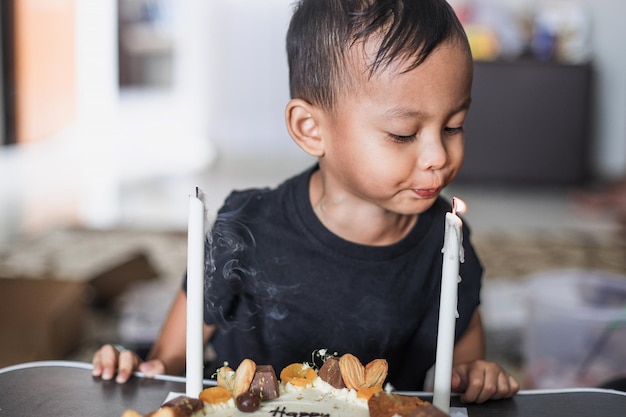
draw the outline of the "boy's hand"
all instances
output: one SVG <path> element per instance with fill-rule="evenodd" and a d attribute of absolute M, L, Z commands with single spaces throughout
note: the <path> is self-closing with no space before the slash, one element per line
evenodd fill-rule
<path fill-rule="evenodd" d="M 155 359 L 144 363 L 137 354 L 129 350 L 118 351 L 113 345 L 107 344 L 98 350 L 94 355 L 92 361 L 93 367 L 92 376 L 100 377 L 104 380 L 110 380 L 117 374 L 115 381 L 118 383 L 126 383 L 134 371 L 138 370 L 144 373 L 148 377 L 152 377 L 156 375 L 165 373 L 165 367 L 161 360 Z"/>
<path fill-rule="evenodd" d="M 518 382 L 511 376 L 498 364 L 481 360 L 458 365 L 453 368 L 452 379 L 452 390 L 463 394 L 460 399 L 466 403 L 482 403 L 488 400 L 493 400 L 511 397 L 519 391 L 520 387 Z"/>

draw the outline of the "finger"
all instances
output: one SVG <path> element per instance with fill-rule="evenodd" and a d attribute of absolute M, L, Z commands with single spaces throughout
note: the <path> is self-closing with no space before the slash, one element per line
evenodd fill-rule
<path fill-rule="evenodd" d="M 507 373 L 503 371 L 498 374 L 497 379 L 497 383 L 496 392 L 492 395 L 491 399 L 495 400 L 504 398 L 510 396 L 511 391 L 512 389 L 510 377 Z"/>
<path fill-rule="evenodd" d="M 508 394 L 509 390 L 508 374 L 497 364 L 489 363 L 484 369 L 484 378 L 480 392 L 475 402 L 478 403 L 482 403 L 488 400 L 502 398 L 502 392 Z"/>
<path fill-rule="evenodd" d="M 521 388 L 519 382 L 512 376 L 510 375 L 508 376 L 510 388 L 509 396 L 508 394 L 506 397 L 510 397 L 518 393 L 520 389 Z"/>
<path fill-rule="evenodd" d="M 498 385 L 497 390 L 491 398 L 494 400 L 512 397 L 514 395 L 520 390 L 520 386 L 516 379 L 512 376 L 502 369 L 502 370 L 498 377 Z"/>
<path fill-rule="evenodd" d="M 486 376 L 485 371 L 483 367 L 474 367 L 469 369 L 467 375 L 467 379 L 464 393 L 461 397 L 461 401 L 467 403 L 471 403 L 478 402 L 481 397 L 483 389 Z"/>
<path fill-rule="evenodd" d="M 102 368 L 101 378 L 105 380 L 111 380 L 115 374 L 117 366 L 118 358 L 118 351 L 111 345 L 105 345 L 99 350 L 100 360 L 100 365 Z"/>
<path fill-rule="evenodd" d="M 140 360 L 136 354 L 129 350 L 125 350 L 120 353 L 119 358 L 119 362 L 117 375 L 116 380 L 117 383 L 123 383 L 127 382 L 131 375 L 137 368 L 139 364 Z"/>
<path fill-rule="evenodd" d="M 478 371 L 475 366 L 466 366 L 464 370 L 465 372 L 460 374 L 461 376 L 461 383 L 458 388 L 461 393 L 461 401 L 467 403 L 475 402 L 480 394 L 480 389 L 483 380 L 482 369 L 481 367 Z"/>
<path fill-rule="evenodd" d="M 157 359 L 154 359 L 149 361 L 144 362 L 139 365 L 139 370 L 144 373 L 148 377 L 153 377 L 157 375 L 165 374 L 165 367 L 162 361 Z"/>
<path fill-rule="evenodd" d="M 457 392 L 464 392 L 467 387 L 467 366 L 463 365 L 458 366 L 453 370 L 452 375 L 451 385 L 452 391 Z"/>
<path fill-rule="evenodd" d="M 502 395 L 499 390 L 503 390 L 507 394 L 509 390 L 509 383 L 507 374 L 500 366 L 494 363 L 482 361 L 476 361 L 473 366 L 469 368 L 467 388 L 464 394 L 461 398 L 462 401 L 467 402 L 482 403 L 488 400 L 493 399 Z"/>
<path fill-rule="evenodd" d="M 461 377 L 457 371 L 453 371 L 452 373 L 451 384 L 451 388 L 453 392 L 459 392 L 460 390 L 459 388 L 461 384 Z"/>
<path fill-rule="evenodd" d="M 102 375 L 102 374 L 101 354 L 100 349 L 95 352 L 93 357 L 92 360 L 92 367 L 93 365 L 92 374 L 93 376 L 98 377 Z"/>
<path fill-rule="evenodd" d="M 519 391 L 519 385 L 515 379 L 506 372 L 503 368 L 496 364 L 492 363 L 485 369 L 485 380 L 481 392 L 476 401 L 478 404 L 490 400 L 494 400 L 511 397 L 512 396 Z"/>

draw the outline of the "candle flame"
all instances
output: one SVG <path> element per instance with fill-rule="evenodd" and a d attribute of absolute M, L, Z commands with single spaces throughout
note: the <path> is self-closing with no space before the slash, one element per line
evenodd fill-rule
<path fill-rule="evenodd" d="M 464 201 L 457 197 L 453 197 L 452 202 L 452 213 L 455 214 L 459 213 L 460 214 L 464 213 L 466 211 L 467 207 Z"/>

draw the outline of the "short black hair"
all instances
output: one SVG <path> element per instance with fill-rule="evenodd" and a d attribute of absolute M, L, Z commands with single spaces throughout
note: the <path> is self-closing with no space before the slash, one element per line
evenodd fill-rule
<path fill-rule="evenodd" d="M 328 109 L 332 109 L 338 94 L 350 86 L 354 74 L 350 74 L 346 58 L 351 47 L 360 42 L 366 42 L 374 35 L 378 42 L 378 49 L 369 64 L 369 77 L 398 59 L 408 60 L 409 64 L 405 72 L 418 66 L 443 42 L 456 38 L 467 44 L 465 32 L 454 11 L 446 0 L 299 0 L 296 4 L 287 34 L 287 51 L 289 70 L 290 93 L 292 98 L 300 98 Z"/>

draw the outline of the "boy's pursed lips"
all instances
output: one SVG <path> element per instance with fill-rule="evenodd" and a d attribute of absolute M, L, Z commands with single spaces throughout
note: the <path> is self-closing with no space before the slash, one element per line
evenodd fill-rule
<path fill-rule="evenodd" d="M 422 198 L 431 198 L 436 196 L 440 194 L 441 188 L 439 187 L 435 188 L 425 189 L 413 189 L 412 191 L 418 196 Z"/>

